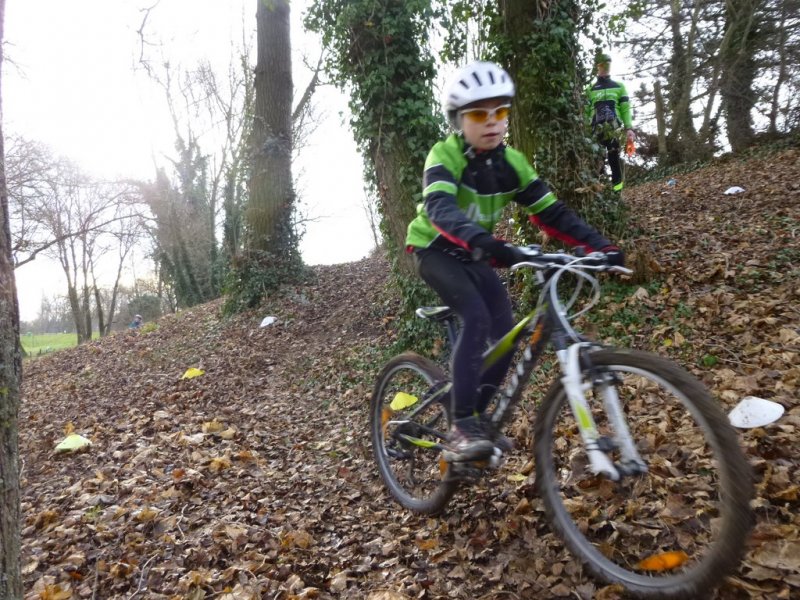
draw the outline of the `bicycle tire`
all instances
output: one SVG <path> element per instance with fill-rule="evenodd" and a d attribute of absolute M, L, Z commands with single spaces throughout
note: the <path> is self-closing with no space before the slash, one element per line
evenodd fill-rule
<path fill-rule="evenodd" d="M 635 445 L 649 468 L 648 473 L 614 483 L 579 471 L 583 446 L 561 382 L 556 380 L 544 398 L 536 420 L 534 446 L 537 489 L 555 533 L 594 576 L 610 584 L 620 584 L 632 595 L 643 598 L 678 599 L 705 597 L 739 565 L 754 518 L 749 504 L 754 492 L 752 472 L 728 418 L 701 382 L 677 365 L 661 357 L 637 350 L 601 349 L 589 354 L 595 370 L 585 381 L 600 371 L 616 373 L 617 389 Z M 657 400 L 679 401 L 646 416 Z M 595 410 L 588 391 L 587 397 L 602 434 L 603 416 Z M 680 505 L 690 491 L 693 506 Z"/>
<path fill-rule="evenodd" d="M 392 414 L 390 423 L 402 418 L 404 410 L 396 411 L 388 407 L 399 392 L 421 399 L 436 385 L 446 383 L 448 379 L 441 367 L 428 358 L 409 352 L 394 357 L 386 364 L 377 378 L 370 404 L 370 424 L 373 452 L 382 479 L 390 494 L 404 507 L 418 513 L 432 515 L 441 512 L 458 488 L 458 481 L 447 477 L 448 466 L 440 461 L 440 453 L 433 449 L 404 444 L 390 433 L 386 422 L 388 411 Z M 449 402 L 435 402 L 420 416 L 426 424 L 435 424 L 437 429 L 445 433 L 449 430 L 451 418 Z M 396 471 L 395 467 L 407 470 L 406 478 Z M 424 481 L 414 479 L 417 475 L 424 476 Z M 415 436 L 423 437 L 422 433 L 414 432 Z M 400 426 L 415 428 L 413 424 Z M 419 473 L 411 473 L 419 467 Z"/>

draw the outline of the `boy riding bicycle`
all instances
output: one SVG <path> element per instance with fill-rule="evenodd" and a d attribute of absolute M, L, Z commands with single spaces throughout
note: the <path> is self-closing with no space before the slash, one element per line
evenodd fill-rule
<path fill-rule="evenodd" d="M 508 333 L 514 323 L 508 292 L 491 266 L 508 267 L 521 260 L 513 246 L 491 234 L 505 207 L 512 200 L 526 207 L 530 220 L 552 237 L 574 246 L 607 253 L 610 263 L 621 266 L 625 263 L 623 252 L 556 198 L 523 155 L 503 143 L 514 93 L 514 85 L 508 73 L 494 63 L 475 61 L 459 69 L 445 85 L 441 106 L 455 133 L 434 145 L 426 159 L 423 182 L 423 200 L 409 226 L 406 241 L 408 251 L 413 253 L 418 274 L 458 314 L 462 325 L 452 356 L 453 423 L 443 457 L 450 462 L 480 460 L 494 453 L 495 442 L 491 440 L 481 417 L 507 372 L 513 356 L 508 355 L 481 375 L 482 354 L 488 344 Z"/>

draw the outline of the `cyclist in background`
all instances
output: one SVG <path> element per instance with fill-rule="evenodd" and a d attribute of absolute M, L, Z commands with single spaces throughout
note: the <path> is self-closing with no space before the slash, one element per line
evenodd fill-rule
<path fill-rule="evenodd" d="M 407 250 L 413 254 L 418 274 L 459 316 L 462 326 L 452 354 L 453 400 L 453 423 L 443 456 L 448 461 L 470 461 L 487 457 L 493 453 L 496 441 L 491 440 L 481 416 L 504 377 L 512 360 L 510 355 L 495 364 L 481 377 L 482 355 L 487 346 L 507 333 L 513 325 L 511 302 L 505 287 L 492 266 L 509 267 L 518 260 L 514 247 L 491 234 L 504 208 L 512 200 L 526 207 L 530 219 L 549 235 L 570 245 L 607 253 L 612 264 L 624 265 L 624 255 L 620 250 L 555 197 L 522 153 L 503 144 L 515 89 L 509 75 L 495 63 L 475 61 L 458 70 L 444 87 L 442 108 L 455 133 L 434 145 L 426 160 L 423 179 L 423 202 L 418 205 L 417 216 L 409 224 L 406 238 Z"/>
<path fill-rule="evenodd" d="M 631 107 L 625 85 L 610 78 L 610 67 L 611 59 L 609 55 L 601 53 L 596 56 L 595 63 L 597 71 L 597 81 L 586 89 L 588 101 L 585 113 L 586 120 L 591 126 L 593 134 L 599 143 L 606 148 L 608 161 L 611 172 L 613 191 L 621 191 L 624 185 L 620 155 L 620 143 L 621 127 L 625 128 L 627 141 L 633 142 L 636 134 L 632 128 Z"/>

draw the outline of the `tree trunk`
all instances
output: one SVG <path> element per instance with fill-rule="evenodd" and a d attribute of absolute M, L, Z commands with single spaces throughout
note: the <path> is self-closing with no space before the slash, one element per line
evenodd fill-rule
<path fill-rule="evenodd" d="M 597 157 L 587 133 L 584 117 L 585 99 L 583 92 L 586 81 L 578 58 L 580 45 L 578 26 L 583 16 L 577 0 L 550 0 L 532 3 L 527 0 L 506 0 L 499 4 L 501 20 L 497 27 L 503 53 L 501 60 L 508 68 L 517 87 L 510 125 L 511 144 L 533 163 L 543 180 L 549 183 L 559 198 L 591 219 L 599 227 L 614 237 L 622 232 L 609 229 L 625 227 L 620 211 L 622 204 L 621 197 L 606 198 L 607 202 L 598 202 Z M 601 214 L 605 209 L 597 209 L 601 205 L 608 208 L 608 214 Z"/>
<path fill-rule="evenodd" d="M 786 23 L 789 16 L 787 2 L 784 0 L 781 4 L 781 16 L 778 28 L 779 35 L 777 47 L 777 51 L 779 54 L 779 62 L 777 79 L 773 88 L 769 116 L 769 125 L 768 132 L 772 134 L 777 133 L 777 119 L 779 107 L 780 92 L 783 84 L 787 78 L 787 57 L 788 51 L 786 47 L 787 41 L 787 36 Z"/>
<path fill-rule="evenodd" d="M 290 17 L 290 0 L 257 0 L 257 62 L 255 76 L 255 105 L 251 144 L 250 198 L 246 216 L 249 227 L 248 249 L 269 253 L 275 261 L 292 261 L 298 255 L 297 242 L 293 227 L 294 195 L 291 170 L 292 140 L 291 118 L 293 89 L 291 68 Z"/>
<path fill-rule="evenodd" d="M 83 282 L 81 298 L 81 308 L 84 325 L 84 339 L 78 339 L 78 344 L 91 341 L 93 328 L 92 317 L 92 296 L 88 278 L 88 267 L 86 257 L 84 256 L 82 267 L 82 272 Z M 86 249 L 86 239 L 82 248 Z"/>
<path fill-rule="evenodd" d="M 19 333 L 19 314 L 11 247 L 9 204 L 6 181 L 2 121 L 2 106 L 0 103 L 0 598 L 7 600 L 19 600 L 24 597 L 20 569 L 20 493 L 19 470 L 18 419 L 22 373 Z M 0 0 L 0 85 L 2 82 L 3 43 L 5 0 Z"/>
<path fill-rule="evenodd" d="M 110 322 L 107 326 L 105 319 L 105 311 L 104 311 L 102 299 L 99 287 L 97 285 L 93 275 L 93 283 L 91 288 L 94 299 L 98 325 L 98 332 L 101 337 L 105 336 L 110 325 Z"/>
<path fill-rule="evenodd" d="M 721 93 L 729 142 L 734 152 L 742 151 L 751 145 L 754 137 L 752 117 L 751 113 L 756 101 L 756 95 L 753 89 L 757 68 L 754 53 L 755 40 L 758 34 L 756 14 L 764 0 L 726 0 L 726 19 L 727 29 L 720 53 L 722 64 L 722 76 Z"/>
<path fill-rule="evenodd" d="M 696 153 L 696 132 L 693 121 L 691 102 L 691 95 L 694 82 L 694 45 L 698 29 L 698 21 L 700 10 L 705 0 L 699 0 L 695 3 L 690 26 L 690 31 L 684 46 L 681 24 L 680 0 L 672 0 L 670 22 L 673 50 L 668 88 L 670 92 L 669 97 L 669 107 L 672 119 L 668 140 L 669 161 L 674 164 L 694 157 Z"/>
<path fill-rule="evenodd" d="M 425 159 L 433 144 L 443 135 L 432 110 L 435 104 L 431 86 L 435 73 L 433 60 L 424 48 L 432 14 L 429 2 L 407 2 L 400 0 L 318 0 L 312 10 L 317 21 L 314 25 L 332 47 L 327 67 L 341 87 L 350 87 L 353 134 L 365 161 L 365 173 L 378 194 L 381 229 L 390 259 L 401 277 L 412 275 L 412 261 L 404 249 L 407 227 L 415 215 L 416 204 L 420 199 L 420 188 Z"/>
<path fill-rule="evenodd" d="M 703 121 L 698 133 L 698 147 L 708 149 L 708 156 L 712 154 L 711 150 L 717 137 L 716 117 L 713 110 L 720 84 L 720 66 L 718 61 L 715 61 L 711 76 L 708 84 L 707 99 L 703 115 Z M 703 158 L 707 157 L 703 154 Z"/>
<path fill-rule="evenodd" d="M 526 80 L 521 76 L 531 59 L 536 59 L 535 55 L 517 48 L 516 51 L 510 51 L 503 61 L 516 85 L 516 95 L 509 125 L 510 137 L 514 147 L 531 161 L 536 154 L 536 129 L 527 125 L 540 117 L 535 106 L 530 106 L 536 96 L 532 98 L 527 94 L 532 90 L 525 90 Z M 524 0 L 507 0 L 499 4 L 502 19 L 501 24 L 502 34 L 511 42 L 523 40 L 536 26 L 536 22 L 544 18 L 537 3 L 525 2 Z M 549 3 L 542 3 L 545 10 Z"/>
<path fill-rule="evenodd" d="M 82 343 L 86 339 L 85 324 L 85 320 L 83 319 L 80 299 L 77 288 L 71 278 L 71 274 L 65 268 L 65 274 L 67 278 L 67 296 L 73 321 L 75 325 L 78 343 Z"/>
<path fill-rule="evenodd" d="M 661 83 L 657 78 L 654 83 L 655 115 L 657 127 L 658 152 L 659 162 L 667 162 L 668 152 L 666 130 L 666 121 L 664 101 L 661 88 Z"/>

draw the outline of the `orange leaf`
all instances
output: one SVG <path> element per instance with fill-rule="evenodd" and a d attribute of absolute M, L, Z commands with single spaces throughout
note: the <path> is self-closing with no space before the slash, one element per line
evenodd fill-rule
<path fill-rule="evenodd" d="M 671 570 L 679 567 L 690 559 L 684 551 L 669 551 L 663 553 L 650 556 L 644 559 L 637 564 L 637 568 L 650 571 L 662 571 Z"/>
<path fill-rule="evenodd" d="M 385 437 L 387 433 L 387 424 L 391 419 L 394 412 L 391 408 L 387 407 L 383 407 L 382 412 L 381 420 L 382 424 L 382 430 Z"/>
<path fill-rule="evenodd" d="M 251 451 L 247 450 L 242 450 L 235 455 L 236 458 L 240 460 L 245 461 L 253 460 L 255 457 L 253 453 Z"/>
<path fill-rule="evenodd" d="M 431 550 L 436 549 L 439 545 L 438 539 L 415 539 L 414 541 L 417 546 L 422 550 Z"/>

